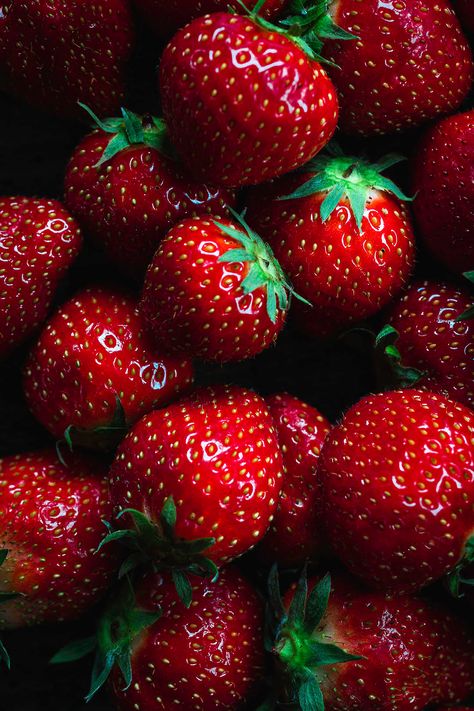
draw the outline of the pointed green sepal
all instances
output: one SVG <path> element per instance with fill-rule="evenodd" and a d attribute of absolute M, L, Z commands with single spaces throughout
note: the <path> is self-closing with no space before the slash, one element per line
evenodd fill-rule
<path fill-rule="evenodd" d="M 455 319 L 455 321 L 460 322 L 467 320 L 474 319 L 474 302 L 473 305 Z M 474 284 L 474 271 L 463 272 L 463 276 L 472 284 Z"/>
<path fill-rule="evenodd" d="M 464 597 L 463 585 L 470 587 L 474 585 L 474 579 L 465 577 L 465 568 L 469 569 L 472 574 L 472 567 L 474 563 L 474 536 L 471 536 L 467 541 L 465 545 L 463 556 L 459 562 L 451 572 L 446 577 L 446 584 L 452 596 L 456 598 Z"/>
<path fill-rule="evenodd" d="M 399 338 L 399 334 L 395 328 L 390 325 L 385 325 L 375 337 L 375 348 L 383 353 L 396 380 L 396 385 L 402 388 L 412 387 L 422 379 L 427 373 L 413 367 L 404 366 L 401 354 L 396 344 Z"/>

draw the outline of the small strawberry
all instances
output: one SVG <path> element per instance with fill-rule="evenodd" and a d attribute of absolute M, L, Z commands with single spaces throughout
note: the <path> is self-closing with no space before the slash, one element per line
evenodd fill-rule
<path fill-rule="evenodd" d="M 79 293 L 56 312 L 48 323 L 31 352 L 26 364 L 24 375 L 24 391 L 27 402 L 33 414 L 55 437 L 61 438 L 67 430 L 67 438 L 85 446 L 96 446 L 124 436 L 127 427 L 153 408 L 165 405 L 190 385 L 193 375 L 191 363 L 184 356 L 180 359 L 164 357 L 151 347 L 136 311 L 135 300 L 119 292 L 98 288 L 90 288 Z"/>
<path fill-rule="evenodd" d="M 78 254 L 82 243 L 80 232 L 76 222 L 60 203 L 53 200 L 37 199 L 22 197 L 0 197 L 0 357 L 5 355 L 31 335 L 46 318 L 55 292 L 61 279 Z"/>
<path fill-rule="evenodd" d="M 185 220 L 170 231 L 159 247 L 147 272 L 140 306 L 140 310 L 154 339 L 169 351 L 220 362 L 237 361 L 256 355 L 273 343 L 284 325 L 291 295 L 293 291 L 270 248 L 237 214 L 233 213 L 235 221 L 199 217 Z"/>
<path fill-rule="evenodd" d="M 141 117 L 122 108 L 122 118 L 101 121 L 92 115 L 99 128 L 82 140 L 72 156 L 65 177 L 65 202 L 84 228 L 85 232 L 101 245 L 112 262 L 132 276 L 142 277 L 160 241 L 173 225 L 188 216 L 194 216 L 202 213 L 225 214 L 225 204 L 234 205 L 235 197 L 232 192 L 192 182 L 185 174 L 180 166 L 167 154 L 166 133 L 163 122 L 159 119 Z"/>
<path fill-rule="evenodd" d="M 47 622 L 57 622 L 77 617 L 94 604 L 105 592 L 110 583 L 117 565 L 117 556 L 111 551 L 95 553 L 104 533 L 103 519 L 110 520 L 112 512 L 106 477 L 106 469 L 101 461 L 77 454 L 68 456 L 67 465 L 60 462 L 54 450 L 36 452 L 6 457 L 0 461 L 0 548 L 9 552 L 0 568 L 0 597 L 5 593 L 17 593 L 16 597 L 0 605 L 0 628 L 17 628 Z"/>
<path fill-rule="evenodd" d="M 330 154 L 318 157 L 302 171 L 249 191 L 247 198 L 249 223 L 267 240 L 297 292 L 311 303 L 312 309 L 296 303 L 294 311 L 303 329 L 316 336 L 325 336 L 350 324 L 373 315 L 392 299 L 408 279 L 414 263 L 414 234 L 407 212 L 402 203 L 406 198 L 393 182 L 380 173 L 401 159 L 391 154 L 376 164 L 370 164 L 360 158 L 342 156 L 336 146 Z"/>
<path fill-rule="evenodd" d="M 414 204 L 414 212 L 420 233 L 427 247 L 437 259 L 454 272 L 461 273 L 469 269 L 474 269 L 474 109 L 467 112 L 446 118 L 430 129 L 423 138 L 415 156 L 413 172 L 413 185 L 417 194 Z"/>
<path fill-rule="evenodd" d="M 414 591 L 447 574 L 452 592 L 457 594 L 465 565 L 474 560 L 474 516 L 472 506 L 474 494 L 474 413 L 466 407 L 437 394 L 415 390 L 406 390 L 367 396 L 349 410 L 341 422 L 327 437 L 321 453 L 319 469 L 321 522 L 334 551 L 351 571 L 374 586 L 401 592 Z"/>
<path fill-rule="evenodd" d="M 131 11 L 127 0 L 104 0 L 88 3 L 74 0 L 4 0 L 0 4 L 0 81 L 7 90 L 41 109 L 66 117 L 76 117 L 82 115 L 77 101 L 85 102 L 100 115 L 111 114 L 119 108 L 125 93 L 125 68 L 131 53 L 134 35 Z"/>
<path fill-rule="evenodd" d="M 474 7 L 471 0 L 450 0 L 454 6 L 455 11 L 465 29 L 470 35 L 474 35 Z"/>
<path fill-rule="evenodd" d="M 319 495 L 317 484 L 317 467 L 321 446 L 331 427 L 330 423 L 314 408 L 293 396 L 283 393 L 265 398 L 269 410 L 275 424 L 283 459 L 284 473 L 283 485 L 278 504 L 278 508 L 268 532 L 256 550 L 260 559 L 266 563 L 277 562 L 280 567 L 293 568 L 299 567 L 307 560 L 315 560 L 324 548 L 321 533 L 318 529 L 317 499 Z"/>

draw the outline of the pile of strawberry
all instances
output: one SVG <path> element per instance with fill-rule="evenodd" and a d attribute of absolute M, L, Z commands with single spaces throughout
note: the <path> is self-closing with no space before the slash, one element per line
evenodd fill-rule
<path fill-rule="evenodd" d="M 56 625 L 65 644 L 51 659 L 34 659 L 44 670 L 91 656 L 91 683 L 78 671 L 76 692 L 117 711 L 285 711 L 463 711 L 474 701 L 474 117 L 472 108 L 474 0 L 248 0 L 111 0 L 7 0 L 0 3 L 0 87 L 31 121 L 47 112 L 75 135 L 82 120 L 83 135 L 65 167 L 63 194 L 0 196 L 0 397 L 4 396 L 0 471 L 0 655 L 2 683 L 8 691 L 18 660 L 18 629 L 31 627 L 39 639 Z M 27 445 L 32 415 L 41 446 Z M 68 640 L 73 619 L 87 632 Z"/>

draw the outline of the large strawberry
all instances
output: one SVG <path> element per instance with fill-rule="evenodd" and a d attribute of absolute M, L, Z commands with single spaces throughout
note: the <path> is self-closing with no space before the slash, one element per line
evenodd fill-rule
<path fill-rule="evenodd" d="M 77 223 L 61 204 L 53 200 L 36 199 L 23 197 L 6 197 L 0 199 L 0 356 L 5 355 L 34 332 L 37 327 L 46 319 L 51 302 L 60 280 L 76 257 L 80 249 L 82 240 Z"/>
<path fill-rule="evenodd" d="M 77 101 L 85 102 L 102 116 L 117 111 L 123 100 L 125 89 L 125 67 L 131 53 L 133 38 L 132 16 L 127 0 L 102 0 L 98 2 L 85 3 L 80 0 L 2 0 L 0 6 L 0 81 L 8 90 L 40 108 L 64 116 L 81 116 Z"/>
<path fill-rule="evenodd" d="M 474 516 L 472 506 L 474 494 L 474 413 L 468 408 L 437 394 L 414 389 L 367 396 L 349 410 L 341 422 L 327 437 L 322 450 L 318 475 L 321 487 L 321 509 L 322 525 L 335 552 L 354 574 L 381 588 L 400 591 L 414 591 L 448 574 L 452 591 L 457 594 L 465 565 L 474 560 Z"/>
<path fill-rule="evenodd" d="M 414 262 L 414 236 L 410 220 L 401 200 L 407 199 L 392 181 L 382 175 L 383 171 L 399 160 L 396 156 L 388 156 L 377 164 L 370 164 L 361 158 L 342 156 L 337 148 L 328 155 L 320 156 L 307 165 L 304 172 L 288 176 L 249 191 L 247 202 L 249 207 L 248 221 L 269 243 L 297 292 L 311 303 L 312 308 L 295 303 L 295 312 L 303 329 L 317 336 L 325 336 L 355 321 L 371 316 L 387 304 L 408 279 Z"/>
<path fill-rule="evenodd" d="M 24 390 L 27 402 L 33 414 L 55 437 L 61 438 L 67 430 L 67 437 L 81 444 L 94 447 L 124 436 L 127 427 L 154 407 L 165 405 L 191 384 L 193 374 L 191 363 L 185 356 L 178 359 L 163 355 L 150 345 L 141 321 L 135 310 L 135 300 L 119 292 L 96 287 L 80 292 L 56 312 L 48 323 L 31 352 L 26 364 L 24 378 Z"/>
<path fill-rule="evenodd" d="M 470 49 L 449 1 L 444 0 L 428 3 L 424 0 L 383 3 L 378 0 L 336 0 L 322 3 L 329 6 L 331 15 L 340 27 L 358 36 L 355 42 L 327 41 L 322 52 L 326 58 L 337 65 L 329 71 L 338 91 L 341 110 L 340 126 L 345 132 L 367 135 L 381 134 L 405 130 L 438 116 L 449 113 L 458 107 L 469 91 L 473 76 L 473 64 Z"/>
<path fill-rule="evenodd" d="M 65 199 L 68 206 L 84 228 L 85 232 L 104 248 L 108 257 L 123 270 L 133 276 L 141 278 L 159 243 L 171 226 L 186 217 L 204 213 L 225 214 L 225 204 L 234 204 L 234 193 L 191 181 L 173 158 L 169 157 L 164 124 L 160 119 L 138 116 L 130 111 L 122 110 L 122 118 L 100 121 L 94 116 L 99 129 L 85 137 L 77 147 L 70 161 L 65 178 Z"/>
<path fill-rule="evenodd" d="M 17 593 L 16 597 L 0 605 L 0 628 L 16 628 L 51 621 L 57 622 L 77 617 L 96 602 L 105 592 L 110 583 L 117 564 L 117 555 L 112 549 L 95 553 L 104 533 L 103 519 L 110 520 L 112 513 L 105 468 L 102 461 L 76 454 L 68 456 L 67 464 L 61 464 L 54 449 L 6 457 L 0 461 L 0 548 L 9 552 L 0 568 L 0 592 Z"/>
<path fill-rule="evenodd" d="M 260 0 L 248 18 L 222 12 L 196 19 L 177 33 L 164 50 L 160 67 L 160 82 L 163 110 L 173 143 L 195 177 L 231 187 L 259 183 L 298 167 L 318 153 L 330 139 L 336 127 L 338 115 L 336 92 L 324 69 L 315 60 L 315 53 L 306 41 L 271 25 L 257 14 L 264 2 Z"/>
<path fill-rule="evenodd" d="M 430 129 L 423 138 L 415 156 L 413 176 L 413 186 L 417 193 L 414 203 L 414 210 L 420 233 L 425 243 L 434 256 L 450 269 L 459 273 L 474 268 L 474 109 L 445 119 Z"/>

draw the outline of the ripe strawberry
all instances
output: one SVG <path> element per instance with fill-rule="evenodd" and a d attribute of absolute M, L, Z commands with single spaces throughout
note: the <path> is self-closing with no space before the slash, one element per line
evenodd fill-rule
<path fill-rule="evenodd" d="M 57 622 L 77 617 L 90 607 L 103 595 L 112 579 L 117 563 L 116 553 L 110 551 L 94 554 L 104 534 L 103 519 L 110 519 L 112 512 L 106 477 L 106 469 L 101 461 L 77 454 L 68 456 L 67 465 L 62 465 L 53 449 L 6 457 L 0 461 L 0 484 L 2 491 L 0 502 L 0 547 L 9 553 L 0 568 L 0 591 L 14 592 L 20 595 L 0 605 L 0 628 L 16 628 L 52 621 Z"/>
<path fill-rule="evenodd" d="M 270 244 L 277 258 L 298 292 L 311 303 L 312 308 L 295 304 L 294 311 L 303 329 L 316 336 L 325 336 L 346 326 L 353 321 L 371 316 L 388 303 L 408 279 L 414 260 L 414 235 L 408 215 L 401 201 L 407 199 L 395 184 L 380 173 L 400 160 L 394 155 L 372 165 L 359 158 L 342 156 L 337 150 L 330 155 L 320 156 L 305 167 L 305 172 L 289 176 L 252 190 L 248 195 L 248 221 Z"/>
<path fill-rule="evenodd" d="M 31 335 L 46 318 L 53 297 L 60 280 L 79 252 L 82 241 L 78 225 L 61 204 L 53 200 L 36 199 L 23 197 L 6 197 L 0 199 L 0 357 L 5 355 Z"/>
<path fill-rule="evenodd" d="M 85 102 L 101 116 L 117 111 L 123 100 L 125 89 L 125 69 L 131 52 L 134 36 L 131 12 L 127 0 L 103 0 L 99 3 L 86 3 L 76 0 L 3 0 L 0 4 L 0 35 L 1 83 L 9 91 L 41 109 L 46 109 L 61 116 L 74 117 L 82 115 L 77 101 Z"/>
<path fill-rule="evenodd" d="M 437 394 L 415 390 L 404 390 L 365 397 L 348 411 L 341 423 L 328 435 L 322 450 L 318 475 L 321 487 L 321 512 L 322 524 L 336 553 L 352 572 L 373 585 L 400 592 L 414 591 L 449 573 L 452 592 L 457 593 L 464 565 L 474 559 L 474 518 L 472 507 L 474 492 L 474 413 L 466 407 Z"/>
<path fill-rule="evenodd" d="M 422 711 L 427 704 L 461 700 L 474 689 L 474 643 L 463 620 L 441 606 L 425 600 L 408 597 L 389 597 L 380 592 L 368 591 L 347 575 L 338 573 L 331 586 L 331 577 L 311 580 L 308 586 L 304 577 L 296 588 L 290 589 L 282 602 L 279 595 L 277 578 L 272 574 L 270 592 L 273 610 L 269 625 L 274 634 L 268 646 L 278 661 L 278 670 L 286 671 L 287 684 L 279 684 L 284 691 L 280 700 L 294 703 L 291 707 L 309 711 L 324 709 L 331 711 Z"/>
<path fill-rule="evenodd" d="M 473 76 L 472 57 L 467 40 L 463 34 L 450 2 L 444 0 L 428 3 L 424 0 L 384 4 L 377 0 L 339 0 L 331 4 L 331 15 L 340 27 L 358 37 L 354 42 L 341 42 L 337 39 L 328 41 L 324 46 L 323 55 L 338 66 L 329 71 L 337 88 L 341 109 L 340 126 L 344 132 L 366 135 L 382 134 L 405 130 L 456 109 L 469 92 Z"/>
<path fill-rule="evenodd" d="M 474 35 L 474 7 L 471 0 L 450 0 L 454 6 L 455 11 L 459 18 L 464 28 L 470 35 Z"/>
<path fill-rule="evenodd" d="M 414 202 L 414 211 L 420 233 L 425 243 L 434 256 L 450 269 L 458 273 L 474 268 L 474 110 L 445 119 L 429 130 L 422 140 L 415 157 L 413 181 L 417 196 Z"/>
<path fill-rule="evenodd" d="M 166 136 L 163 122 L 159 119 L 143 118 L 123 109 L 123 118 L 101 121 L 94 117 L 100 128 L 84 138 L 72 156 L 65 177 L 65 202 L 88 234 L 103 248 L 112 262 L 132 276 L 142 276 L 162 238 L 173 225 L 186 217 L 203 213 L 218 214 L 225 213 L 225 204 L 234 205 L 235 197 L 232 192 L 192 182 L 174 160 L 167 155 Z"/>
<path fill-rule="evenodd" d="M 221 12 L 196 19 L 177 33 L 164 50 L 160 67 L 160 82 L 163 110 L 172 141 L 185 162 L 197 179 L 231 187 L 259 183 L 299 167 L 319 152 L 331 138 L 337 125 L 338 108 L 335 90 L 325 71 L 314 59 L 316 53 L 301 39 L 292 40 L 291 35 L 261 19 L 254 10 L 248 18 Z"/>
<path fill-rule="evenodd" d="M 278 508 L 269 530 L 256 551 L 260 560 L 270 563 L 277 562 L 279 566 L 289 568 L 298 567 L 308 560 L 314 560 L 322 551 L 324 547 L 321 533 L 318 529 L 318 516 L 316 503 L 319 495 L 316 472 L 321 446 L 331 427 L 330 422 L 314 408 L 293 396 L 284 393 L 267 397 L 266 402 L 275 425 L 283 459 L 284 473 L 283 485 L 278 504 Z"/>
<path fill-rule="evenodd" d="M 109 441 L 109 435 L 123 437 L 127 426 L 155 407 L 165 405 L 189 386 L 192 380 L 192 365 L 185 357 L 178 359 L 160 356 L 150 345 L 142 327 L 142 322 L 135 310 L 135 300 L 118 292 L 99 288 L 90 288 L 81 292 L 60 308 L 51 318 L 31 352 L 26 364 L 24 378 L 24 391 L 27 402 L 33 414 L 54 436 L 60 438 L 68 429 L 68 435 L 84 446 L 98 446 Z"/>

